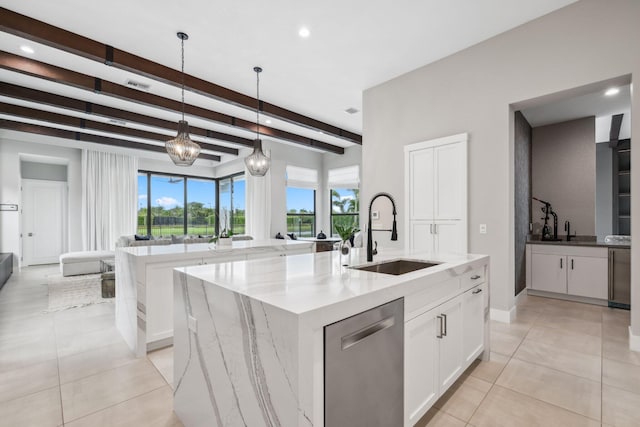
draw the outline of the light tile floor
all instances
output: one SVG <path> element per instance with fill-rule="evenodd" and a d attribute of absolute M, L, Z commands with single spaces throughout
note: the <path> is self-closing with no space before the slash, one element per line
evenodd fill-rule
<path fill-rule="evenodd" d="M 628 351 L 627 330 L 630 312 L 537 297 L 524 297 L 519 301 L 517 319 L 513 324 L 491 323 L 491 356 L 488 362 L 477 361 L 418 423 L 418 427 L 463 426 L 640 426 L 640 354 Z M 0 425 L 15 426 L 182 426 L 172 410 L 172 348 L 159 350 L 142 359 L 135 359 L 114 328 L 113 304 L 102 304 L 47 314 L 47 291 L 45 276 L 57 272 L 57 266 L 27 268 L 15 273 L 0 293 Z"/>

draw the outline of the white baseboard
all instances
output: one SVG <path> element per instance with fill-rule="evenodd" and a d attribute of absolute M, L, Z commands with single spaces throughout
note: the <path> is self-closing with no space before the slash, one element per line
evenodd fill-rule
<path fill-rule="evenodd" d="M 512 323 L 515 317 L 517 309 L 515 305 L 509 310 L 502 310 L 491 308 L 490 311 L 490 319 L 493 320 L 504 323 Z"/>
<path fill-rule="evenodd" d="M 640 335 L 634 335 L 632 332 L 631 326 L 629 326 L 629 346 L 630 350 L 640 352 Z"/>

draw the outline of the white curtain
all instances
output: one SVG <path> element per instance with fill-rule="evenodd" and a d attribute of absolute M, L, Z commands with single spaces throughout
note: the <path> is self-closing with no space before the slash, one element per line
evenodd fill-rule
<path fill-rule="evenodd" d="M 245 220 L 246 234 L 250 235 L 255 239 L 259 240 L 273 238 L 270 236 L 271 218 L 271 173 L 270 169 L 264 177 L 255 177 L 251 175 L 245 167 L 246 187 L 246 201 Z"/>
<path fill-rule="evenodd" d="M 120 236 L 134 234 L 137 226 L 137 190 L 138 158 L 125 155 L 87 150 L 83 150 L 82 167 L 83 184 L 82 191 L 82 214 L 83 246 L 84 250 L 114 250 L 116 241 Z"/>

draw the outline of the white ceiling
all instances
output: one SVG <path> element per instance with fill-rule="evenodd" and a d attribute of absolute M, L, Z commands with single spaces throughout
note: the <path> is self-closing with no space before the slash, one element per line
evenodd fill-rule
<path fill-rule="evenodd" d="M 631 134 L 630 118 L 631 108 L 631 85 L 617 86 L 621 92 L 613 96 L 606 96 L 605 92 L 608 87 L 606 85 L 591 93 L 568 97 L 531 108 L 523 109 L 522 113 L 532 127 L 537 127 L 590 116 L 596 116 L 596 142 L 608 142 L 612 115 L 623 114 L 623 118 L 619 138 L 623 139 L 630 138 Z"/>
<path fill-rule="evenodd" d="M 177 69 L 180 67 L 180 43 L 174 33 L 186 31 L 190 37 L 185 43 L 185 71 L 190 74 L 255 97 L 255 64 L 264 68 L 261 78 L 261 99 L 271 103 L 357 133 L 362 133 L 362 113 L 348 114 L 343 110 L 353 107 L 361 111 L 363 90 L 444 57 L 574 2 L 575 0 L 351 0 L 331 0 L 312 2 L 308 0 L 230 1 L 193 0 L 176 2 L 146 0 L 97 2 L 82 0 L 0 0 L 0 6 Z M 129 73 L 5 34 L 0 32 L 0 49 L 93 75 L 123 84 Z M 217 102 L 188 92 L 187 102 L 252 120 L 255 116 L 251 112 Z M 316 132 L 276 121 L 269 126 L 291 131 L 344 147 L 353 144 Z M 177 88 L 151 81 L 151 92 L 175 99 L 181 99 Z M 0 79 L 34 87 L 29 77 L 2 72 Z M 41 89 L 70 96 L 78 90 L 47 82 Z M 27 55 L 18 49 L 24 43 L 34 46 L 35 54 Z M 300 26 L 307 26 L 311 32 L 310 38 L 303 39 L 298 36 Z M 120 100 L 112 100 L 108 104 L 125 109 L 133 107 Z M 164 111 L 165 118 L 177 121 L 177 115 Z M 245 131 L 222 130 L 251 138 Z"/>

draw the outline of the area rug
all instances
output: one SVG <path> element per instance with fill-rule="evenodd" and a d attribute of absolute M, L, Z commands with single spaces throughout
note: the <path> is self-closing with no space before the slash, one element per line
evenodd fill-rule
<path fill-rule="evenodd" d="M 95 304 L 112 302 L 114 298 L 102 298 L 101 289 L 101 274 L 94 274 L 64 277 L 60 274 L 47 275 L 48 295 L 48 312 L 58 311 Z"/>

